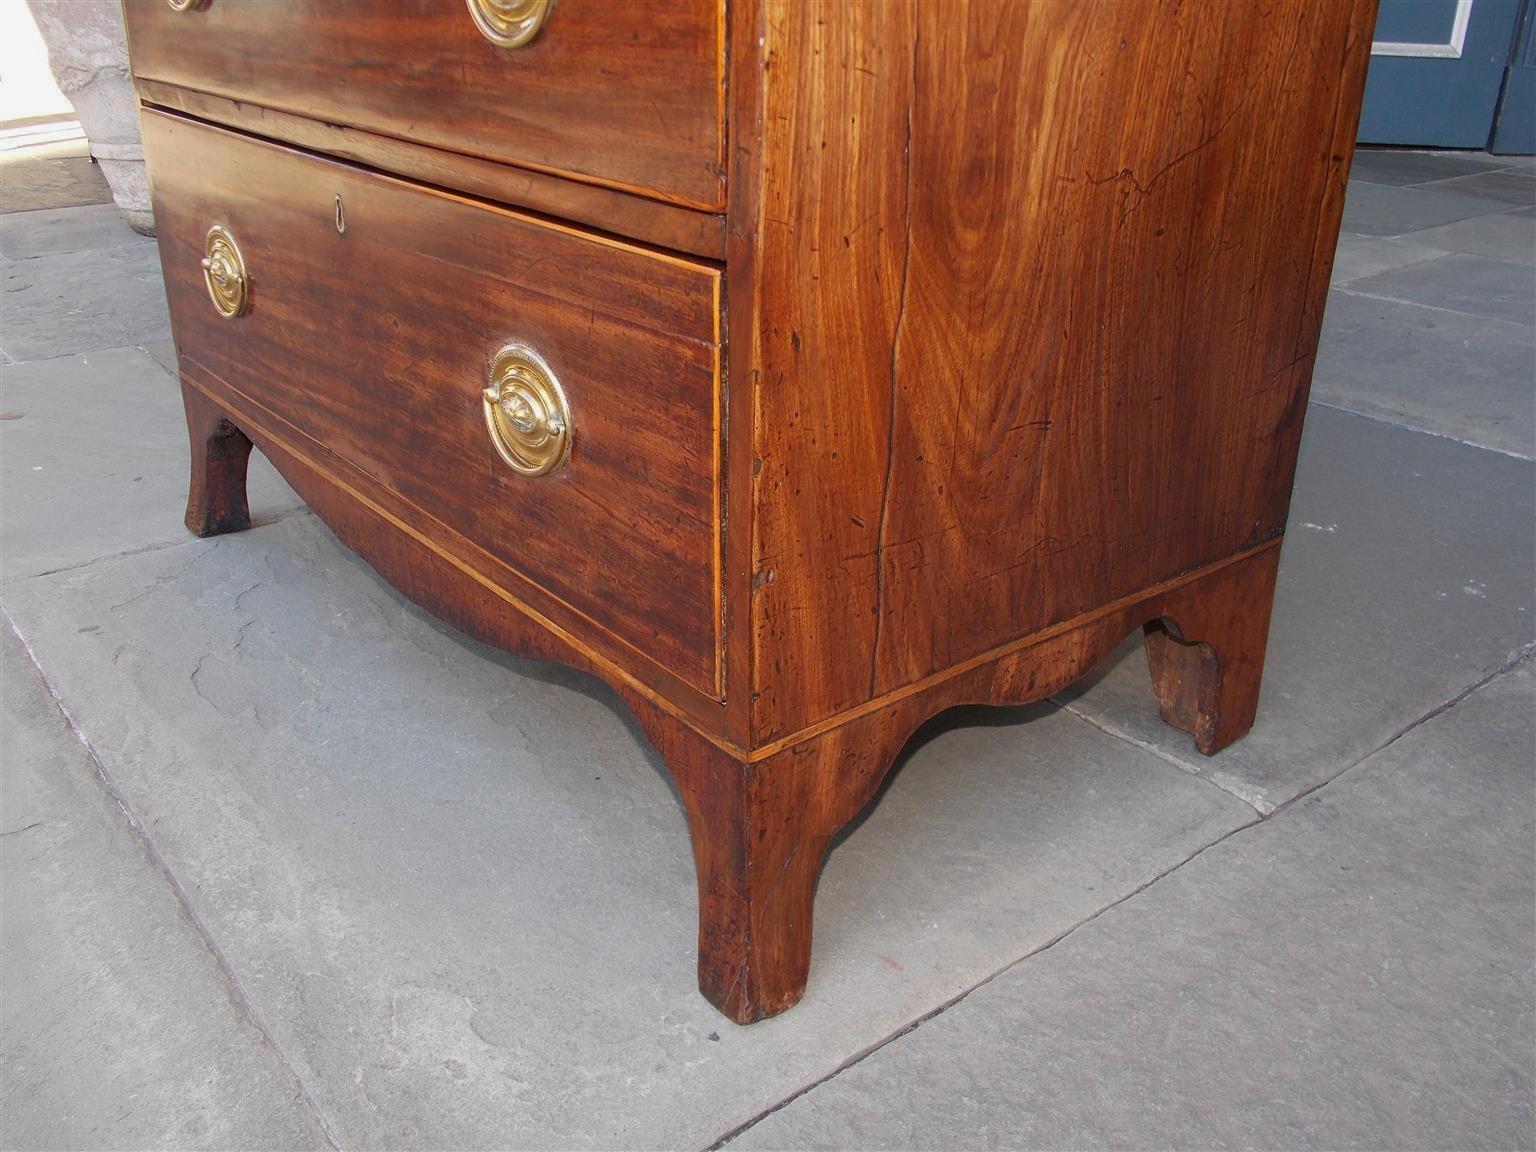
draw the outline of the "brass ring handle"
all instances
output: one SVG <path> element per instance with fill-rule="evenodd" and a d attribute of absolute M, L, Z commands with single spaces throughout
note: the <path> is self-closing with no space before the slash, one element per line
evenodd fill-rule
<path fill-rule="evenodd" d="M 187 12 L 195 10 L 205 6 L 209 0 L 167 0 L 168 6 L 173 10 L 177 12 Z"/>
<path fill-rule="evenodd" d="M 539 33 L 547 19 L 553 6 L 553 0 L 466 0 L 470 12 L 479 31 L 490 41 L 500 47 L 515 48 L 531 42 Z"/>
<path fill-rule="evenodd" d="M 492 360 L 488 384 L 482 394 L 484 416 L 491 440 L 501 458 L 518 473 L 531 477 L 542 476 L 560 467 L 569 455 L 571 444 L 570 411 L 562 388 L 548 365 L 532 348 L 516 343 L 503 347 Z"/>
<path fill-rule="evenodd" d="M 206 254 L 200 261 L 207 290 L 216 310 L 226 318 L 235 318 L 245 313 L 250 306 L 249 281 L 242 254 L 232 234 L 223 225 L 215 225 L 208 231 L 205 244 Z"/>

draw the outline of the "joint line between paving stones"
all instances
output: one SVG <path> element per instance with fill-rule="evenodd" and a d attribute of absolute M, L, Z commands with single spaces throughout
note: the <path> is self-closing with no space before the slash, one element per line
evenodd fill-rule
<path fill-rule="evenodd" d="M 1277 806 L 1265 819 L 1288 809 L 1325 786 L 1335 781 L 1373 757 L 1385 751 L 1422 725 L 1452 709 L 1473 694 L 1497 679 L 1509 673 L 1528 660 L 1536 656 L 1536 642 L 1514 651 L 1502 665 L 1400 729 L 1381 744 L 1360 756 L 1333 774 L 1309 787 Z"/>
<path fill-rule="evenodd" d="M 1515 652 L 1504 664 L 1396 732 L 1383 743 L 1327 778 L 1265 813 L 1255 809 L 1255 817 L 1231 829 L 1138 886 L 1075 923 L 1045 943 L 997 969 L 980 981 L 857 1053 L 825 1075 L 818 1078 L 729 1131 L 708 1146 L 707 1152 L 717 1152 L 737 1137 L 796 1100 L 867 1059 L 876 1052 L 942 1014 L 1010 970 L 1050 950 L 1083 927 L 1141 893 L 1226 840 L 1262 824 L 1379 753 L 1387 749 L 1417 728 L 1451 709 L 1478 690 L 1536 656 L 1536 644 L 1530 644 Z M 1193 767 L 1162 751 L 1098 725 L 1066 705 L 1065 710 L 1116 739 L 1122 739 L 1189 773 L 1199 775 Z M 1199 777 L 1227 792 L 1221 785 L 1203 776 Z M 1231 792 L 1251 807 L 1253 803 Z"/>
<path fill-rule="evenodd" d="M 1449 191 L 1459 195 L 1480 198 L 1476 192 L 1467 193 L 1460 189 L 1451 189 L 1443 186 L 1454 182 L 1496 173 L 1515 175 L 1523 174 L 1524 161 L 1517 161 L 1510 164 L 1494 167 L 1477 172 L 1462 173 L 1457 175 L 1440 177 L 1411 184 L 1399 186 L 1422 190 L 1443 192 Z M 1504 215 L 1519 211 L 1528 205 L 1512 203 L 1507 206 L 1491 210 L 1466 219 L 1478 219 L 1488 216 Z"/>
<path fill-rule="evenodd" d="M 1529 331 L 1529 324 L 1504 319 L 1500 317 L 1437 305 L 1426 304 L 1422 302 L 1376 292 L 1367 292 L 1347 285 L 1371 278 L 1363 276 L 1333 284 L 1331 290 L 1360 299 L 1375 300 L 1484 321 L 1525 332 Z M 1401 271 L 1405 267 L 1413 267 L 1417 265 L 1406 265 L 1386 271 L 1393 272 Z M 1511 262 L 1501 261 L 1515 267 L 1522 267 Z M 1460 253 L 1446 253 L 1446 255 L 1457 255 Z"/>
<path fill-rule="evenodd" d="M 77 571 L 97 564 L 197 544 L 199 539 L 193 538 L 159 542 L 119 552 L 110 553 L 35 573 L 22 573 L 6 578 L 4 583 L 13 584 L 23 580 L 36 579 Z M 279 513 L 271 518 L 252 523 L 250 531 L 271 526 L 292 517 L 314 515 L 313 510 L 306 506 L 301 506 Z"/>
<path fill-rule="evenodd" d="M 1107 724 L 1067 703 L 1058 705 L 1065 711 L 1097 730 L 1170 764 L 1252 807 L 1262 819 L 1266 820 L 1322 787 L 1339 778 L 1368 759 L 1387 749 L 1416 728 L 1454 707 L 1474 692 L 1536 655 L 1536 642 L 1516 650 L 1497 668 L 1403 727 L 1383 741 L 1325 778 L 1277 805 L 1248 797 L 1224 782 L 1203 773 L 1200 768 L 1157 746 Z"/>
<path fill-rule="evenodd" d="M 345 1151 L 307 1086 L 256 1009 L 209 929 L 193 908 L 186 891 L 174 874 L 142 821 L 133 810 L 117 783 L 63 701 L 59 692 L 42 667 L 35 652 L 4 604 L 0 606 L 0 613 L 19 642 L 69 730 L 84 750 L 103 788 L 122 813 L 129 827 L 151 864 L 170 888 L 184 916 L 214 960 L 233 1002 L 256 1030 L 290 1075 L 330 1146 L 338 1152 Z"/>
<path fill-rule="evenodd" d="M 33 573 L 22 573 L 8 578 L 5 583 L 13 583 L 21 580 L 38 579 L 71 572 L 88 567 L 98 562 L 137 556 L 183 546 L 195 542 L 187 540 L 163 541 L 124 551 L 91 558 Z"/>
<path fill-rule="evenodd" d="M 1400 272 L 1419 268 L 1423 265 L 1443 258 L 1455 254 L 1452 250 L 1435 248 L 1431 245 L 1422 245 L 1435 254 L 1387 268 L 1363 273 L 1343 279 L 1330 281 L 1330 291 L 1347 289 L 1350 284 L 1389 272 Z M 1353 237 L 1357 239 L 1381 239 L 1390 241 L 1403 240 L 1407 237 Z M 1357 295 L 1365 295 L 1350 289 L 1348 294 Z"/>
<path fill-rule="evenodd" d="M 1149 888 L 1167 876 L 1238 833 L 1263 822 L 1256 814 L 1253 819 L 1240 824 L 1199 848 L 1189 856 L 1177 862 L 1079 920 L 1042 944 L 1000 967 L 960 993 L 929 1010 L 893 1032 L 858 1052 L 830 1072 L 799 1089 L 789 1096 L 724 1134 L 708 1147 L 707 1152 L 717 1152 L 733 1140 L 765 1119 L 821 1085 L 835 1078 L 891 1043 L 911 1033 L 1016 967 L 1048 951 L 1086 925 Z"/>
<path fill-rule="evenodd" d="M 1225 784 L 1201 773 L 1198 767 L 1161 748 L 1152 742 L 1141 739 L 1101 721 L 1085 712 L 1081 711 L 1071 703 L 1063 703 L 1056 705 L 1072 716 L 1098 731 L 1134 747 L 1230 795 L 1254 810 L 1261 818 L 1275 811 L 1274 807 L 1246 796 Z"/>
<path fill-rule="evenodd" d="M 1335 403 L 1324 401 L 1314 397 L 1309 400 L 1309 404 L 1332 409 L 1405 431 L 1447 440 L 1451 442 L 1530 463 L 1534 458 L 1515 451 L 1495 447 L 1449 434 L 1389 419 L 1370 413 L 1364 412 Z"/>

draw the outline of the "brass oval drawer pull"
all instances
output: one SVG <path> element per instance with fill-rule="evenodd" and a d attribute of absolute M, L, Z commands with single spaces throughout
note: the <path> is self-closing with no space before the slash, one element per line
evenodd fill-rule
<path fill-rule="evenodd" d="M 208 0 L 167 0 L 169 7 L 176 12 L 189 12 L 204 7 L 208 2 Z"/>
<path fill-rule="evenodd" d="M 554 471 L 568 458 L 571 443 L 570 414 L 564 392 L 550 368 L 538 354 L 523 344 L 510 344 L 500 350 L 492 360 L 488 384 L 482 395 L 485 421 L 493 443 L 502 459 L 521 475 L 535 477 Z"/>
<path fill-rule="evenodd" d="M 501 47 L 514 48 L 527 44 L 538 35 L 548 17 L 554 0 L 465 0 L 478 29 L 489 41 Z"/>
<path fill-rule="evenodd" d="M 226 318 L 235 318 L 245 313 L 249 306 L 249 282 L 242 254 L 232 234 L 220 224 L 209 229 L 206 239 L 206 254 L 200 262 L 209 296 L 218 312 Z"/>

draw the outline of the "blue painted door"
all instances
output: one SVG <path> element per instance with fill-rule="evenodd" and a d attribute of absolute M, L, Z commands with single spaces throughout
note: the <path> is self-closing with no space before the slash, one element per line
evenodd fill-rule
<path fill-rule="evenodd" d="M 1381 0 L 1358 140 L 1362 143 L 1446 148 L 1487 148 L 1492 138 L 1515 33 L 1525 5 L 1524 0 Z"/>
<path fill-rule="evenodd" d="M 1490 151 L 1507 154 L 1536 154 L 1536 0 L 1526 0 L 1525 7 L 1506 78 Z"/>

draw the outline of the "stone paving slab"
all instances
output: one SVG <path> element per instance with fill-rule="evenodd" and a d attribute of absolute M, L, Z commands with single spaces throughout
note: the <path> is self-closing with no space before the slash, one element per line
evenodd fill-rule
<path fill-rule="evenodd" d="M 82 564 L 105 555 L 181 543 L 191 538 L 182 523 L 188 472 L 188 447 L 179 388 L 175 380 L 142 349 L 129 347 L 0 368 L 0 572 L 0 578 L 9 579 Z M 249 500 L 253 518 L 260 524 L 303 507 L 301 501 L 257 452 L 250 467 Z"/>
<path fill-rule="evenodd" d="M 1374 236 L 1398 236 L 1499 211 L 1509 206 L 1502 201 L 1433 188 L 1401 187 L 1351 180 L 1348 187 L 1341 231 L 1347 234 Z"/>
<path fill-rule="evenodd" d="M 1335 289 L 1330 295 L 1312 389 L 1313 399 L 1375 418 L 1529 458 L 1536 454 L 1536 326 L 1468 315 L 1439 308 L 1354 294 L 1359 280 L 1346 289 Z"/>
<path fill-rule="evenodd" d="M 684 816 L 660 766 L 610 692 L 585 676 L 487 650 L 436 624 L 381 583 L 312 517 L 290 517 L 247 533 L 119 558 L 4 586 L 3 599 L 80 725 L 110 769 L 345 1147 L 702 1147 L 1255 817 L 1251 809 L 1214 787 L 1057 709 L 1041 708 L 950 718 L 927 728 L 874 809 L 831 856 L 819 892 L 814 966 L 807 998 L 785 1017 L 739 1029 L 712 1010 L 695 991 L 696 890 Z"/>
<path fill-rule="evenodd" d="M 1517 263 L 1469 254 L 1454 253 L 1405 267 L 1399 266 L 1354 280 L 1348 285 L 1349 292 L 1416 304 L 1531 327 L 1536 325 L 1536 275 L 1531 268 Z M 1536 419 L 1536 381 L 1529 390 Z M 1536 374 L 1536 362 L 1528 366 Z"/>
<path fill-rule="evenodd" d="M 178 361 L 174 342 L 169 340 L 146 343 L 140 347 L 159 364 L 174 378 L 178 378 Z"/>
<path fill-rule="evenodd" d="M 0 214 L 0 257 L 16 260 L 103 248 L 140 245 L 144 242 L 128 225 L 114 203 Z"/>
<path fill-rule="evenodd" d="M 1417 1148 L 1508 1149 L 1536 1147 L 1532 1043 L 1536 1020 L 1532 957 L 1536 955 L 1535 678 L 1528 664 L 1503 676 L 1285 812 L 1233 835 L 1180 869 L 750 1128 L 728 1148 Z"/>
<path fill-rule="evenodd" d="M 1526 209 L 1486 215 L 1410 233 L 1403 239 L 1447 251 L 1462 252 L 1536 266 L 1536 213 Z"/>
<path fill-rule="evenodd" d="M 1536 176 L 1526 172 L 1505 170 L 1501 171 L 1488 171 L 1440 180 L 1422 187 L 1483 198 L 1521 206 L 1536 205 Z"/>
<path fill-rule="evenodd" d="M 218 966 L 98 778 L 94 766 L 67 726 L 14 634 L 0 620 L 0 708 L 0 956 L 7 992 L 0 1000 L 0 1097 L 5 1101 L 0 1140 L 9 1149 L 326 1148 L 330 1145 L 301 1096 L 297 1081 L 234 1002 Z"/>
<path fill-rule="evenodd" d="M 1536 464 L 1314 405 L 1309 411 L 1281 566 L 1257 722 L 1250 734 L 1213 758 L 1201 757 L 1186 736 L 1160 723 L 1139 638 L 1122 647 L 1092 676 L 1061 697 L 1105 728 L 1152 747 L 1268 811 L 1316 785 L 1375 750 L 1412 723 L 1503 666 L 1536 640 L 1536 597 L 1530 569 L 1536 550 Z"/>
<path fill-rule="evenodd" d="M 82 350 L 133 345 L 169 338 L 170 328 L 157 247 L 153 240 L 141 237 L 120 246 L 63 252 L 0 263 L 0 312 L 5 316 L 0 331 L 0 347 L 14 363 L 72 355 Z"/>
<path fill-rule="evenodd" d="M 1355 151 L 1350 171 L 1351 180 L 1400 186 L 1413 185 L 1510 167 L 1513 162 L 1484 154 L 1359 148 Z"/>
<path fill-rule="evenodd" d="M 0 154 L 0 212 L 11 213 L 76 205 L 111 204 L 111 190 L 99 168 L 89 157 L 86 143 L 82 140 L 39 146 L 18 153 Z"/>
<path fill-rule="evenodd" d="M 1332 274 L 1332 283 L 1337 285 L 1444 256 L 1446 251 L 1407 238 L 1342 236 L 1336 248 Z"/>

